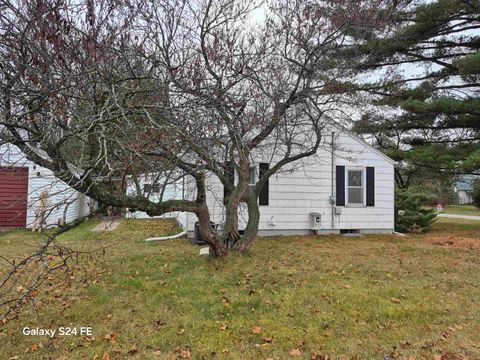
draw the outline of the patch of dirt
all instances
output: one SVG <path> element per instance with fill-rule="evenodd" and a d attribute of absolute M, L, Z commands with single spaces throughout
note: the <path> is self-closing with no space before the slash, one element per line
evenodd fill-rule
<path fill-rule="evenodd" d="M 444 246 L 448 247 L 469 250 L 473 250 L 480 251 L 480 238 L 476 238 L 460 236 L 430 236 L 426 239 L 429 244 L 435 245 Z"/>

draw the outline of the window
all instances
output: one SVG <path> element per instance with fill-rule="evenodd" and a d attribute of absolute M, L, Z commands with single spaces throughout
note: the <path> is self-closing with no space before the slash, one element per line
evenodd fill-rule
<path fill-rule="evenodd" d="M 249 172 L 249 177 L 248 192 L 250 195 L 253 191 L 256 183 L 255 178 L 255 167 L 250 167 Z"/>
<path fill-rule="evenodd" d="M 364 195 L 363 174 L 363 170 L 348 170 L 348 176 L 347 189 L 348 199 L 347 203 L 351 205 L 364 205 Z"/>

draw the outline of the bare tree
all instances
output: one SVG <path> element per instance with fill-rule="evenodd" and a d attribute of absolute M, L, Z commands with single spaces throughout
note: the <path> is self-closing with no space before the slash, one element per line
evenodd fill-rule
<path fill-rule="evenodd" d="M 205 180 L 206 171 L 215 174 L 227 189 L 225 236 L 232 244 L 239 240 L 238 221 L 238 204 L 247 201 L 249 217 L 247 228 L 237 247 L 243 251 L 248 250 L 256 236 L 259 222 L 258 195 L 268 178 L 283 167 L 315 154 L 321 142 L 323 127 L 330 121 L 329 114 L 342 106 L 349 89 L 340 86 L 340 80 L 355 76 L 354 68 L 336 60 L 336 54 L 353 41 L 362 41 L 370 31 L 383 31 L 390 12 L 395 7 L 390 1 L 320 2 L 283 0 L 256 3 L 238 0 L 169 0 L 114 3 L 107 1 L 66 2 L 43 0 L 20 2 L 3 1 L 0 6 L 0 76 L 2 140 L 16 145 L 34 162 L 53 171 L 56 176 L 74 188 L 104 204 L 144 211 L 152 216 L 174 211 L 187 211 L 198 215 L 201 234 L 214 255 L 226 255 L 227 250 L 220 237 L 211 229 Z M 154 201 L 140 188 L 140 179 L 146 174 L 156 174 L 162 188 L 183 177 L 188 177 L 196 186 L 196 198 Z M 249 191 L 249 169 L 253 159 L 267 155 L 270 165 Z M 128 181 L 138 190 L 132 194 L 124 191 Z M 265 16 L 256 22 L 251 14 L 259 11 Z M 237 183 L 227 174 L 237 172 Z"/>
<path fill-rule="evenodd" d="M 258 194 L 270 176 L 288 164 L 299 161 L 316 153 L 321 141 L 322 131 L 331 119 L 330 115 L 343 106 L 349 89 L 340 86 L 341 82 L 355 76 L 354 67 L 335 58 L 340 51 L 369 31 L 384 29 L 392 4 L 377 1 L 345 2 L 276 1 L 256 3 L 250 1 L 218 0 L 188 2 L 176 1 L 142 2 L 138 11 L 147 49 L 145 58 L 150 60 L 149 68 L 165 75 L 165 81 L 168 85 L 170 116 L 162 117 L 161 122 L 167 122 L 172 131 L 187 142 L 203 164 L 220 179 L 227 191 L 224 235 L 232 244 L 241 238 L 238 229 L 238 205 L 242 200 L 248 203 L 249 221 L 238 247 L 241 251 L 248 250 L 257 233 L 259 217 Z M 254 187 L 248 191 L 251 162 L 260 157 L 268 159 L 269 169 L 260 175 Z M 263 12 L 265 18 L 257 23 L 251 15 L 257 11 Z M 235 171 L 236 177 L 228 176 Z"/>

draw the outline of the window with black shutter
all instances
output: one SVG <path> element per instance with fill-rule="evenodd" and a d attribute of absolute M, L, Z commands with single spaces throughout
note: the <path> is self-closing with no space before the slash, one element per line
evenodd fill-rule
<path fill-rule="evenodd" d="M 366 170 L 366 206 L 375 206 L 375 172 L 374 167 L 367 167 Z"/>
<path fill-rule="evenodd" d="M 339 206 L 345 206 L 345 166 L 336 166 L 336 205 Z"/>
<path fill-rule="evenodd" d="M 262 188 L 259 195 L 259 205 L 269 205 L 269 179 L 267 179 Z M 260 163 L 259 166 L 259 178 L 261 178 L 269 169 L 269 163 Z"/>

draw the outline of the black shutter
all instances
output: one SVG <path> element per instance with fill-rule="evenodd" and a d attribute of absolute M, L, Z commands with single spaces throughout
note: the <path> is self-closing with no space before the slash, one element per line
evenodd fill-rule
<path fill-rule="evenodd" d="M 336 205 L 339 206 L 345 206 L 345 166 L 336 166 Z"/>
<path fill-rule="evenodd" d="M 228 176 L 228 178 L 233 185 L 235 180 L 235 175 L 234 168 L 230 162 L 228 162 L 224 165 L 226 165 L 225 173 L 224 173 L 227 178 Z M 226 202 L 226 201 L 230 194 L 230 192 L 227 187 L 224 186 L 224 190 L 223 199 L 224 205 Z"/>
<path fill-rule="evenodd" d="M 259 195 L 259 205 L 269 205 L 269 179 L 267 179 L 262 188 Z M 260 163 L 259 166 L 259 178 L 261 178 L 269 169 L 269 163 Z"/>
<path fill-rule="evenodd" d="M 369 206 L 375 206 L 375 176 L 374 167 L 367 167 L 366 170 L 366 205 Z"/>

